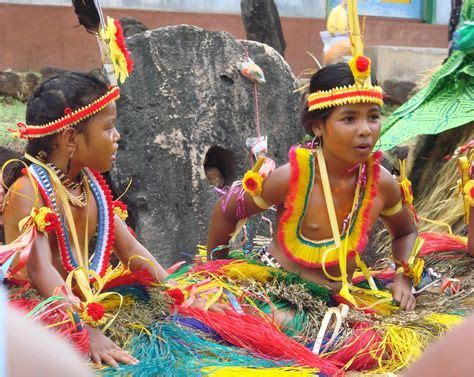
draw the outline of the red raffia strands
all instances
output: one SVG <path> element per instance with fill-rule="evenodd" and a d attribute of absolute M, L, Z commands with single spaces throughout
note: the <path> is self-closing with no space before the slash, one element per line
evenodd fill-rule
<path fill-rule="evenodd" d="M 202 272 L 200 271 L 208 272 L 214 274 L 222 274 L 222 270 L 221 272 L 222 267 L 234 262 L 234 260 L 230 259 L 223 259 L 221 260 L 217 260 L 209 261 L 206 263 L 202 265 L 197 265 L 191 270 L 194 272 Z"/>
<path fill-rule="evenodd" d="M 87 330 L 77 331 L 75 326 L 70 322 L 68 322 L 58 326 L 50 327 L 51 331 L 57 334 L 62 338 L 70 342 L 81 354 L 86 355 L 90 354 L 89 337 Z M 57 309 L 50 312 L 45 316 L 45 315 L 40 316 L 39 319 L 43 325 L 47 326 L 59 323 L 69 319 L 68 315 L 59 309 Z M 9 301 L 10 305 L 25 314 L 31 311 L 40 302 L 39 300 L 27 299 L 23 298 Z"/>
<path fill-rule="evenodd" d="M 459 237 L 445 233 L 424 232 L 418 235 L 425 241 L 423 244 L 419 253 L 420 256 L 424 256 L 436 253 L 452 251 L 456 251 L 467 252 L 467 244 L 464 240 Z"/>
<path fill-rule="evenodd" d="M 373 369 L 377 364 L 377 360 L 375 357 L 380 357 L 382 351 L 380 345 L 382 339 L 375 329 L 371 328 L 369 324 L 365 323 L 358 323 L 354 325 L 354 333 L 350 338 L 333 353 L 328 353 L 324 358 L 341 368 L 354 371 L 365 371 Z"/>
<path fill-rule="evenodd" d="M 215 331 L 226 341 L 236 346 L 247 350 L 262 357 L 275 360 L 291 360 L 301 366 L 307 366 L 318 369 L 331 376 L 342 376 L 343 372 L 335 366 L 329 361 L 321 359 L 318 355 L 314 354 L 308 349 L 287 336 L 281 332 L 272 324 L 252 315 L 244 314 L 240 315 L 232 311 L 227 311 L 224 313 L 212 312 L 194 308 L 181 308 L 178 309 L 181 315 L 192 317 L 200 321 Z"/>
<path fill-rule="evenodd" d="M 154 278 L 148 270 L 143 269 L 132 272 L 128 271 L 116 278 L 110 281 L 105 284 L 103 290 L 107 291 L 118 286 L 121 286 L 135 284 L 139 284 L 145 287 L 151 287 L 154 283 Z"/>

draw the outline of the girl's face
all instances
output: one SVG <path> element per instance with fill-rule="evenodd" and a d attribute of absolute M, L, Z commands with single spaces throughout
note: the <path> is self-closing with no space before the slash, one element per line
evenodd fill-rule
<path fill-rule="evenodd" d="M 329 156 L 338 158 L 349 164 L 357 164 L 365 162 L 368 158 L 374 147 L 380 135 L 381 121 L 380 109 L 378 105 L 361 103 L 362 104 L 352 104 L 340 106 L 334 109 L 326 120 L 324 124 L 320 122 L 313 125 L 313 131 L 315 135 L 322 138 L 323 149 Z"/>
<path fill-rule="evenodd" d="M 85 128 L 84 132 L 77 134 L 77 140 L 76 149 L 74 152 L 74 159 L 82 165 L 97 171 L 102 172 L 109 171 L 116 157 L 120 135 L 115 127 L 116 115 L 116 103 L 111 103 L 101 111 L 91 118 Z"/>

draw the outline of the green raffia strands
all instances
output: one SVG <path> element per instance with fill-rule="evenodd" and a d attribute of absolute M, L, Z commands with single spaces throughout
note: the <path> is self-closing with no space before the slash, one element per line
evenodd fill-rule
<path fill-rule="evenodd" d="M 306 280 L 302 278 L 297 274 L 286 271 L 287 270 L 280 269 L 278 272 L 274 273 L 274 276 L 278 281 L 283 282 L 288 285 L 293 284 L 297 284 L 302 285 L 307 292 L 314 296 L 319 298 L 327 303 L 331 301 L 331 297 L 332 293 L 330 289 L 316 284 Z M 232 250 L 229 254 L 232 259 L 239 259 L 244 260 L 249 263 L 264 265 L 261 263 L 255 259 L 252 258 L 253 253 L 248 254 L 244 254 L 242 250 Z"/>
<path fill-rule="evenodd" d="M 172 274 L 169 275 L 166 279 L 167 281 L 170 280 L 177 278 L 188 272 L 192 267 L 192 265 L 184 265 Z"/>
<path fill-rule="evenodd" d="M 256 368 L 267 368 L 287 366 L 293 363 L 276 362 L 252 356 L 244 350 L 214 342 L 204 338 L 202 333 L 198 333 L 191 329 L 172 322 L 155 324 L 150 330 L 151 336 L 143 333 L 134 337 L 127 348 L 141 363 L 134 365 L 122 365 L 120 369 L 107 368 L 100 372 L 105 376 L 202 376 L 201 368 L 212 367 L 220 368 L 227 366 L 238 366 Z"/>
<path fill-rule="evenodd" d="M 332 293 L 330 289 L 316 284 L 306 280 L 302 278 L 297 274 L 282 270 L 275 273 L 275 278 L 284 283 L 288 285 L 293 284 L 298 284 L 303 286 L 307 292 L 314 296 L 319 298 L 323 301 L 327 303 L 331 301 L 331 297 Z"/>
<path fill-rule="evenodd" d="M 429 84 L 391 115 L 384 124 L 382 128 L 381 139 L 381 150 L 388 150 L 416 136 L 424 134 L 438 134 L 453 128 L 465 125 L 474 121 L 474 56 L 465 54 L 460 51 L 455 51 L 445 63 L 433 76 Z"/>
<path fill-rule="evenodd" d="M 34 316 L 40 312 L 47 306 L 51 303 L 57 301 L 66 300 L 66 298 L 62 296 L 52 296 L 44 300 L 37 305 L 28 313 L 24 316 L 28 319 Z"/>

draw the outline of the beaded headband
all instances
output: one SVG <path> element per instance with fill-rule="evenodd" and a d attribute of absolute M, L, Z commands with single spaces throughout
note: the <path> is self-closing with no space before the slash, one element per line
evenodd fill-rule
<path fill-rule="evenodd" d="M 363 44 L 359 24 L 357 9 L 357 0 L 348 0 L 349 35 L 350 33 L 351 47 L 353 56 L 348 63 L 354 77 L 355 84 L 348 86 L 338 87 L 325 91 L 319 91 L 312 93 L 308 96 L 308 107 L 309 111 L 319 110 L 335 106 L 340 106 L 345 104 L 368 103 L 374 103 L 380 106 L 383 106 L 383 91 L 381 87 L 372 85 L 370 76 L 371 68 L 371 60 L 367 57 L 363 55 Z"/>
<path fill-rule="evenodd" d="M 91 103 L 77 110 L 73 111 L 65 109 L 65 115 L 59 119 L 43 125 L 27 125 L 23 123 L 17 123 L 18 130 L 9 129 L 9 131 L 15 134 L 22 139 L 31 139 L 38 138 L 58 133 L 72 126 L 73 126 L 103 110 L 106 106 L 115 101 L 120 97 L 120 90 L 117 86 L 113 86 L 108 92 Z"/>

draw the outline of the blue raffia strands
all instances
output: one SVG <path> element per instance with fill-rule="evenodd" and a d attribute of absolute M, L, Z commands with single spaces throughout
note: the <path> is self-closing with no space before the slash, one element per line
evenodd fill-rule
<path fill-rule="evenodd" d="M 143 333 L 134 337 L 127 348 L 141 363 L 134 365 L 122 365 L 120 369 L 106 368 L 101 371 L 103 376 L 138 376 L 142 377 L 161 376 L 179 376 L 188 377 L 205 375 L 200 371 L 206 367 L 217 367 L 236 366 L 256 368 L 270 368 L 294 365 L 294 362 L 278 362 L 254 357 L 241 349 L 216 343 L 200 337 L 196 332 L 187 327 L 183 327 L 176 323 L 170 322 L 156 323 L 150 330 L 152 336 Z"/>

